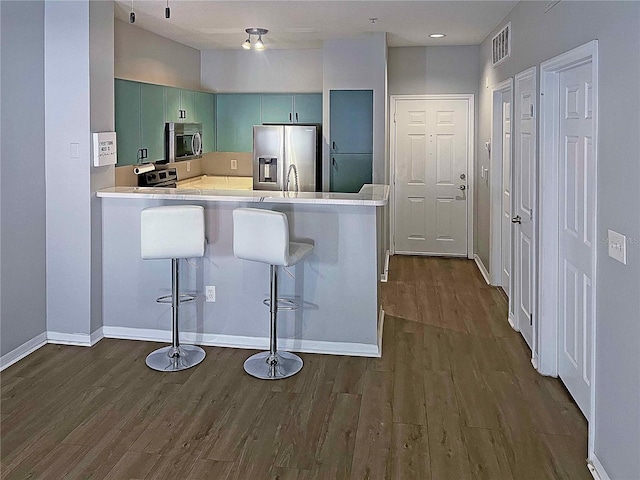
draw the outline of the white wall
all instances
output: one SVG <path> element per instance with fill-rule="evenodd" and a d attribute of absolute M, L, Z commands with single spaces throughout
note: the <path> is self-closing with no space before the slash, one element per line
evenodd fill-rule
<path fill-rule="evenodd" d="M 323 180 L 325 190 L 329 191 L 329 157 L 328 138 L 330 129 L 329 120 L 329 102 L 331 90 L 347 90 L 351 89 L 366 90 L 373 90 L 373 114 L 374 118 L 373 133 L 373 183 L 385 183 L 388 173 L 386 158 L 387 112 L 387 49 L 385 33 L 370 33 L 346 40 L 329 40 L 324 42 L 323 49 L 323 97 L 324 121 L 323 125 L 324 147 L 324 161 Z"/>
<path fill-rule="evenodd" d="M 46 331 L 45 188 L 44 59 L 44 2 L 0 2 L 0 89 L 1 93 L 0 190 L 0 294 L 2 301 L 0 308 L 0 356 L 7 354 L 21 345 Z"/>
<path fill-rule="evenodd" d="M 200 89 L 200 51 L 116 19 L 114 28 L 115 38 L 114 52 L 115 58 L 115 77 L 118 78 L 197 90 Z"/>
<path fill-rule="evenodd" d="M 527 68 L 595 39 L 599 41 L 599 110 L 597 218 L 598 225 L 597 304 L 596 321 L 597 343 L 596 347 L 595 454 L 611 479 L 637 479 L 640 471 L 640 365 L 640 323 L 638 319 L 640 308 L 640 214 L 637 207 L 640 203 L 640 93 L 638 83 L 640 75 L 640 2 L 566 2 L 562 1 L 545 14 L 545 2 L 519 2 L 499 27 L 510 21 L 512 30 L 512 57 L 494 69 L 490 62 L 490 41 L 497 29 L 480 45 L 480 118 L 477 150 L 482 166 L 489 166 L 486 152 L 480 146 L 489 139 L 491 102 L 490 89 L 484 87 L 486 77 L 490 86 L 494 85 Z M 481 188 L 478 193 L 478 252 L 486 266 L 489 262 L 489 188 Z M 616 230 L 628 236 L 627 266 L 618 263 L 607 256 L 607 229 Z"/>
<path fill-rule="evenodd" d="M 201 85 L 203 89 L 220 93 L 231 92 L 241 92 L 245 93 L 260 92 L 322 92 L 322 49 L 292 50 L 272 50 L 267 48 L 263 51 L 246 50 L 240 49 L 234 50 L 215 50 L 203 51 L 201 57 Z"/>
<path fill-rule="evenodd" d="M 389 74 L 389 95 L 426 94 L 477 94 L 478 86 L 479 46 L 443 46 L 441 47 L 403 47 L 389 48 L 388 70 Z"/>

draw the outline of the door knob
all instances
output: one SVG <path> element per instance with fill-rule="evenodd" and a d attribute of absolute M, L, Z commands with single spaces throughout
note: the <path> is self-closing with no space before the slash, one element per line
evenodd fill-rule
<path fill-rule="evenodd" d="M 466 187 L 465 185 L 461 185 L 460 184 L 459 189 L 464 191 L 465 189 L 466 191 Z"/>
<path fill-rule="evenodd" d="M 466 176 L 463 172 L 460 176 L 460 179 L 464 180 L 466 177 Z"/>
<path fill-rule="evenodd" d="M 518 215 L 517 215 L 511 219 L 512 223 L 522 224 L 521 223 L 521 217 Z"/>

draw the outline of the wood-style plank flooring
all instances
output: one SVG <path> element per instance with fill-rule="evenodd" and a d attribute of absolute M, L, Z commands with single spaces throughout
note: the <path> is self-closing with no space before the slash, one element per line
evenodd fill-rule
<path fill-rule="evenodd" d="M 205 361 L 191 370 L 167 375 L 149 370 L 143 362 L 156 343 L 104 339 L 92 348 L 47 345 L 1 373 L 1 477 L 8 479 L 140 479 L 163 478 L 233 480 L 288 479 L 504 480 L 591 479 L 585 464 L 587 452 L 587 424 L 559 380 L 539 376 L 530 365 L 528 348 L 506 321 L 507 304 L 499 291 L 486 285 L 473 262 L 460 259 L 393 257 L 389 282 L 382 287 L 386 315 L 381 359 L 302 354 L 306 365 L 296 377 L 275 382 L 261 381 L 244 374 L 241 366 L 249 351 L 209 347 Z"/>

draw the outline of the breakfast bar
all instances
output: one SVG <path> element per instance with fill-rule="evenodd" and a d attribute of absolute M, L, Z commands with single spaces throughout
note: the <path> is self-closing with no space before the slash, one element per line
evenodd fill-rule
<path fill-rule="evenodd" d="M 171 312 L 166 306 L 154 302 L 158 296 L 170 293 L 168 262 L 142 260 L 140 253 L 140 212 L 147 207 L 190 204 L 204 206 L 207 244 L 204 257 L 191 260 L 181 267 L 181 290 L 198 294 L 196 301 L 181 306 L 181 335 L 185 343 L 255 349 L 263 349 L 269 346 L 268 308 L 262 302 L 269 296 L 269 267 L 259 263 L 237 259 L 233 255 L 232 211 L 241 207 L 263 208 L 287 214 L 292 240 L 313 243 L 314 251 L 305 261 L 280 273 L 280 296 L 294 300 L 301 308 L 292 312 L 282 312 L 278 318 L 279 343 L 283 350 L 376 357 L 381 355 L 381 337 L 384 315 L 381 307 L 379 283 L 384 268 L 383 211 L 388 201 L 389 187 L 385 185 L 366 185 L 357 193 L 328 193 L 180 188 L 113 187 L 97 192 L 102 201 L 103 257 L 103 335 L 107 337 L 169 342 L 171 337 Z"/>

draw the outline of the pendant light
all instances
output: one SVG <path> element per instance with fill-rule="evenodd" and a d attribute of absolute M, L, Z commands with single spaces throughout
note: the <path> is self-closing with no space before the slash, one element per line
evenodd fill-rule
<path fill-rule="evenodd" d="M 129 17 L 129 21 L 131 24 L 135 23 L 135 13 L 133 7 L 133 0 L 131 0 L 131 11 Z"/>
<path fill-rule="evenodd" d="M 261 35 L 260 34 L 258 40 L 255 44 L 254 48 L 257 50 L 264 50 L 265 48 L 265 46 L 263 42 L 262 41 Z"/>
<path fill-rule="evenodd" d="M 250 36 L 249 36 L 242 45 L 242 48 L 248 50 L 252 47 L 251 46 Z"/>
<path fill-rule="evenodd" d="M 168 19 L 170 18 L 171 13 L 169 5 L 169 0 L 167 0 L 165 11 L 165 18 Z"/>

